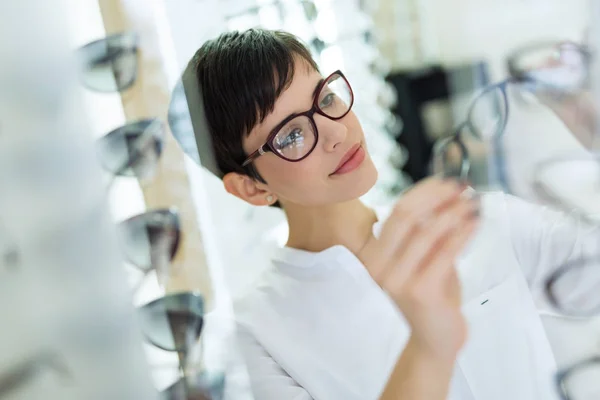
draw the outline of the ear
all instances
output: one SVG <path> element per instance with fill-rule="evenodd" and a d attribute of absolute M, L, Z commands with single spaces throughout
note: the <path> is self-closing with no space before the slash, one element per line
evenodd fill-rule
<path fill-rule="evenodd" d="M 277 200 L 276 196 L 266 188 L 264 184 L 261 184 L 249 176 L 233 172 L 230 172 L 223 177 L 223 183 L 227 192 L 255 206 L 267 206 L 275 203 Z"/>

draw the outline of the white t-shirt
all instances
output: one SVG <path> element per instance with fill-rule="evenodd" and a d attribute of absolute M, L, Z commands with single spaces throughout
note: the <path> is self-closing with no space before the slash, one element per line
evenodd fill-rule
<path fill-rule="evenodd" d="M 367 400 L 378 399 L 411 331 L 397 307 L 372 279 L 360 261 L 344 246 L 338 245 L 316 253 L 285 247 L 273 258 L 273 268 L 267 271 L 258 285 L 235 305 L 239 346 L 248 368 L 254 397 L 261 400 Z M 596 231 L 582 229 L 564 216 L 500 193 L 482 196 L 482 219 L 479 231 L 456 263 L 463 287 L 464 309 L 470 329 L 469 339 L 457 362 L 449 400 L 551 400 L 557 398 L 553 382 L 556 366 L 538 311 L 551 311 L 541 291 L 547 273 L 571 259 L 600 254 Z M 386 215 L 378 212 L 378 221 L 374 226 L 374 234 L 378 235 Z"/>

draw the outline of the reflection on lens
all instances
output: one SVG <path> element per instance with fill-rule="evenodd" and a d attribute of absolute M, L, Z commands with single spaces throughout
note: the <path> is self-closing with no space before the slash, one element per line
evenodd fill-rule
<path fill-rule="evenodd" d="M 505 92 L 502 86 L 497 85 L 489 88 L 482 92 L 479 96 L 475 98 L 469 111 L 468 120 L 472 132 L 477 138 L 485 140 L 502 135 L 506 124 L 508 112 L 508 105 Z"/>
<path fill-rule="evenodd" d="M 179 400 L 183 399 L 190 400 L 222 400 L 223 398 L 225 383 L 225 375 L 222 373 L 204 373 L 189 375 L 179 380 L 161 393 L 160 400 Z"/>
<path fill-rule="evenodd" d="M 121 244 L 125 257 L 128 261 L 143 271 L 156 270 L 160 272 L 165 272 L 178 249 L 180 240 L 180 223 L 179 214 L 175 208 L 151 211 L 135 216 L 119 224 Z"/>
<path fill-rule="evenodd" d="M 162 297 L 139 308 L 141 329 L 148 341 L 155 346 L 167 351 L 187 352 L 199 338 L 203 327 L 204 303 L 203 298 L 198 294 L 190 292 L 186 292 Z"/>
<path fill-rule="evenodd" d="M 595 400 L 600 398 L 600 359 L 596 358 L 592 358 L 583 362 L 569 370 L 559 374 L 559 380 L 562 392 L 568 400 Z"/>
<path fill-rule="evenodd" d="M 163 147 L 163 142 L 165 134 L 165 124 L 157 119 L 146 119 L 130 123 L 114 130 L 98 140 L 97 149 L 99 160 L 104 169 L 115 175 L 126 176 L 134 176 L 141 180 L 146 180 L 154 176 Z"/>
<path fill-rule="evenodd" d="M 454 177 L 465 180 L 468 179 L 470 168 L 470 162 L 468 156 L 468 151 L 458 136 L 454 134 L 453 136 L 438 139 L 434 145 L 432 161 L 432 173 L 439 176 L 446 177 Z"/>
<path fill-rule="evenodd" d="M 575 211 L 581 214 L 594 219 L 600 217 L 600 154 L 582 152 L 582 153 L 569 156 L 563 156 L 548 160 L 538 164 L 534 172 L 534 188 L 541 199 L 569 213 Z"/>
<path fill-rule="evenodd" d="M 310 119 L 304 115 L 293 119 L 284 125 L 277 133 L 273 141 L 273 145 L 276 151 L 289 160 L 299 160 L 307 156 L 316 144 L 316 134 L 315 129 Z"/>
<path fill-rule="evenodd" d="M 132 86 L 136 79 L 137 75 L 138 61 L 138 38 L 136 34 L 131 32 L 112 35 L 100 40 L 89 43 L 78 50 L 78 54 L 82 67 L 82 81 L 85 86 L 92 90 L 100 92 L 112 92 L 125 90 Z"/>
<path fill-rule="evenodd" d="M 564 266 L 549 278 L 547 285 L 547 289 L 549 297 L 554 306 L 558 308 L 563 313 L 574 316 L 590 316 L 600 313 L 600 253 L 597 259 L 583 259 L 572 262 Z"/>

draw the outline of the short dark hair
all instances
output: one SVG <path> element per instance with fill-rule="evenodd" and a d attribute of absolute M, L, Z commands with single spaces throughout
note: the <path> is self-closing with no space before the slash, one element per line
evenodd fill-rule
<path fill-rule="evenodd" d="M 272 111 L 279 96 L 291 84 L 295 71 L 295 61 L 298 57 L 307 63 L 307 67 L 318 71 L 318 67 L 306 46 L 295 36 L 286 32 L 261 29 L 251 29 L 242 32 L 236 31 L 223 33 L 215 39 L 205 42 L 192 58 L 184 73 L 200 93 L 203 110 L 194 110 L 194 105 L 190 104 L 189 85 L 184 82 L 185 89 L 191 114 L 197 112 L 204 113 L 206 129 L 199 130 L 194 127 L 197 145 L 208 142 L 203 135 L 209 135 L 214 158 L 212 167 L 206 166 L 201 156 L 201 163 L 220 178 L 231 171 L 247 175 L 264 183 L 264 180 L 252 164 L 245 167 L 240 166 L 247 156 L 242 146 L 242 137 L 246 135 Z"/>

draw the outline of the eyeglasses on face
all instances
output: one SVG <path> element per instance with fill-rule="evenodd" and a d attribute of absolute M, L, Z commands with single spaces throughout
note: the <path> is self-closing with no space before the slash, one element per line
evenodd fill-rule
<path fill-rule="evenodd" d="M 272 152 L 279 157 L 287 161 L 296 162 L 303 160 L 314 150 L 318 141 L 318 130 L 314 118 L 315 113 L 319 114 L 332 120 L 338 120 L 346 116 L 351 109 L 354 102 L 354 97 L 352 89 L 348 81 L 342 72 L 338 70 L 330 75 L 319 84 L 316 89 L 312 107 L 303 113 L 293 114 L 286 118 L 271 131 L 265 143 L 246 158 L 241 167 L 244 167 L 251 163 L 258 157 L 268 152 Z"/>

